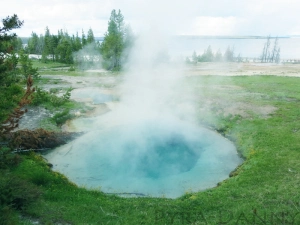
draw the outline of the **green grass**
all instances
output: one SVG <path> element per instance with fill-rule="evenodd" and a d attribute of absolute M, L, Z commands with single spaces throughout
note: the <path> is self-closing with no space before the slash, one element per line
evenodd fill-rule
<path fill-rule="evenodd" d="M 48 70 L 50 71 L 44 70 L 42 70 L 38 72 L 40 73 L 38 74 L 43 75 L 58 75 L 73 76 L 83 76 L 84 74 L 84 72 L 80 71 L 75 71 L 59 70 L 54 71 L 52 70 Z"/>
<path fill-rule="evenodd" d="M 78 70 L 72 71 L 61 69 L 63 70 L 39 70 L 39 74 L 42 75 L 56 75 L 73 76 L 82 76 L 87 75 L 87 72 L 82 70 Z M 113 76 L 120 76 L 120 72 L 113 72 L 109 71 L 101 72 L 94 71 L 96 72 L 89 72 L 89 75 L 99 76 L 98 77 L 110 75 Z"/>
<path fill-rule="evenodd" d="M 177 199 L 153 198 L 124 198 L 105 194 L 97 190 L 87 190 L 70 183 L 63 175 L 51 171 L 44 161 L 37 155 L 33 154 L 22 156 L 26 159 L 12 169 L 12 174 L 30 182 L 42 190 L 42 195 L 32 204 L 20 211 L 25 219 L 34 218 L 39 220 L 41 224 L 176 224 L 300 224 L 300 169 L 299 165 L 300 155 L 300 88 L 300 78 L 277 77 L 269 76 L 237 77 L 208 77 L 189 77 L 187 83 L 193 86 L 195 93 L 199 94 L 198 102 L 199 108 L 204 101 L 203 97 L 214 99 L 227 103 L 223 105 L 214 105 L 213 110 L 204 115 L 199 115 L 199 122 L 216 129 L 221 127 L 224 134 L 235 142 L 238 150 L 245 158 L 245 162 L 234 172 L 234 176 L 220 183 L 218 187 L 201 192 L 193 193 L 188 193 Z M 277 108 L 268 117 L 262 116 L 254 110 L 249 116 L 226 115 L 219 110 L 226 111 L 226 104 L 232 104 L 235 102 L 240 102 L 254 106 L 273 106 Z M 220 85 L 228 87 L 217 91 L 213 88 Z"/>
<path fill-rule="evenodd" d="M 38 68 L 40 69 L 38 70 L 50 69 L 54 69 L 61 68 L 59 69 L 69 68 L 70 66 L 70 65 L 62 63 L 57 62 L 53 62 L 49 61 L 50 62 L 45 63 L 39 60 L 32 60 L 32 63 L 33 67 Z"/>

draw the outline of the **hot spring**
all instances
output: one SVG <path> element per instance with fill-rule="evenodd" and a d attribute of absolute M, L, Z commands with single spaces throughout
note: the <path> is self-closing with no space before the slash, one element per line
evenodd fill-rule
<path fill-rule="evenodd" d="M 159 120 L 150 119 L 145 121 L 138 121 L 128 124 L 115 124 L 88 132 L 76 140 L 58 148 L 45 156 L 54 165 L 53 169 L 62 173 L 75 183 L 88 188 L 99 189 L 104 192 L 128 195 L 177 198 L 187 192 L 194 192 L 216 186 L 218 182 L 228 178 L 229 173 L 240 164 L 241 160 L 237 154 L 235 147 L 232 143 L 217 133 L 177 119 L 169 119 Z"/>
<path fill-rule="evenodd" d="M 218 182 L 228 178 L 229 173 L 237 167 L 241 162 L 234 145 L 229 141 L 217 133 L 197 125 L 197 107 L 200 88 L 196 88 L 187 81 L 185 74 L 185 65 L 178 62 L 165 60 L 167 38 L 157 32 L 157 24 L 152 25 L 138 36 L 130 52 L 129 58 L 119 83 L 112 87 L 108 92 L 118 94 L 118 102 L 108 98 L 100 99 L 102 91 L 95 92 L 95 89 L 89 89 L 85 94 L 80 89 L 77 97 L 85 97 L 92 98 L 95 104 L 103 102 L 111 107 L 109 112 L 97 117 L 76 119 L 73 124 L 86 133 L 79 138 L 54 150 L 45 157 L 54 165 L 53 169 L 62 173 L 75 183 L 88 188 L 99 189 L 106 193 L 112 193 L 129 196 L 146 196 L 176 198 L 188 192 L 195 192 L 216 186 Z"/>

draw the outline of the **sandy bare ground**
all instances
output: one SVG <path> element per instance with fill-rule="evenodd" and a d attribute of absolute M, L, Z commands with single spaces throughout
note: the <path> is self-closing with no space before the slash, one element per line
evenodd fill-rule
<path fill-rule="evenodd" d="M 207 75 L 216 76 L 247 76 L 268 75 L 277 76 L 300 77 L 300 64 L 281 64 L 259 63 L 199 63 L 196 65 L 191 65 L 186 67 L 185 74 L 187 76 L 203 76 Z M 221 114 L 222 112 L 226 115 L 239 115 L 248 118 L 255 114 L 263 118 L 267 118 L 278 109 L 270 105 L 257 105 L 243 100 L 234 98 L 238 96 L 247 96 L 254 95 L 257 93 L 249 93 L 241 87 L 232 85 L 211 85 L 210 88 L 219 92 L 226 93 L 230 93 L 234 91 L 234 97 L 226 95 L 226 96 L 215 98 L 209 97 L 201 94 L 195 98 L 202 99 L 199 109 L 199 113 L 208 113 L 217 107 Z M 115 75 L 97 76 L 95 72 L 100 72 L 98 71 L 89 71 L 87 76 L 74 77 L 59 75 L 44 75 L 45 78 L 50 78 L 58 81 L 57 84 L 49 85 L 50 84 L 45 85 L 46 90 L 53 87 L 71 87 L 79 89 L 90 87 L 95 87 L 105 94 L 119 95 L 118 90 L 118 84 L 121 83 L 120 78 L 113 76 Z M 102 115 L 114 109 L 114 106 L 118 104 L 118 102 L 108 102 L 98 105 L 92 104 L 92 101 L 86 101 L 72 97 L 74 100 L 78 101 L 85 102 L 94 108 L 93 110 L 87 113 L 83 113 L 78 117 L 92 117 Z M 69 121 L 63 126 L 63 130 L 68 131 L 78 131 L 73 123 L 75 121 Z"/>
<path fill-rule="evenodd" d="M 300 77 L 300 64 L 288 64 L 254 63 L 213 63 L 207 62 L 209 63 L 199 63 L 196 65 L 191 66 L 186 69 L 186 74 L 194 76 L 201 75 L 212 75 L 233 76 L 238 76 L 261 75 L 266 75 L 283 76 L 296 77 Z"/>

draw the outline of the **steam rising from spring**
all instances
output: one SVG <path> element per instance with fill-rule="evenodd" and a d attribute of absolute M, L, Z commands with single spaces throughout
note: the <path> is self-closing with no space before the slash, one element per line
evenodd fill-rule
<path fill-rule="evenodd" d="M 54 168 L 65 174 L 77 184 L 95 188 L 100 187 L 103 192 L 124 193 L 131 193 L 154 196 L 178 197 L 188 191 L 197 191 L 214 186 L 220 181 L 228 177 L 229 172 L 235 168 L 240 162 L 234 147 L 230 142 L 214 132 L 201 128 L 196 125 L 193 95 L 182 73 L 183 65 L 175 61 L 169 56 L 167 47 L 168 39 L 168 33 L 156 25 L 146 27 L 138 36 L 128 62 L 125 67 L 124 81 L 120 88 L 120 101 L 112 111 L 104 115 L 87 120 L 85 124 L 90 124 L 89 132 L 78 139 L 54 151 L 47 156 L 48 160 L 54 164 Z"/>
<path fill-rule="evenodd" d="M 191 118 L 193 111 L 192 109 L 194 104 L 191 102 L 192 98 L 191 92 L 186 87 L 182 71 L 183 67 L 181 63 L 173 61 L 168 53 L 167 45 L 168 41 L 168 37 L 164 34 L 159 34 L 160 31 L 153 26 L 152 29 L 148 29 L 138 36 L 134 47 L 130 55 L 130 59 L 126 67 L 126 71 L 124 83 L 121 88 L 121 103 L 123 108 L 121 113 L 129 119 L 131 118 L 143 120 L 147 118 L 160 118 L 165 117 L 169 118 L 175 116 L 180 117 Z"/>

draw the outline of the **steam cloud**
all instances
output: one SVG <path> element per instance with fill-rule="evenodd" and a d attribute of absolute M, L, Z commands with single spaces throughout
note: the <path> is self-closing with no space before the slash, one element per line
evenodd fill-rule
<path fill-rule="evenodd" d="M 95 187 L 101 186 L 102 190 L 106 192 L 119 192 L 142 193 L 158 196 L 177 197 L 189 189 L 197 190 L 213 186 L 221 180 L 226 178 L 228 174 L 240 161 L 236 155 L 234 146 L 224 139 L 218 142 L 219 136 L 196 126 L 193 91 L 189 87 L 184 78 L 184 65 L 173 59 L 168 53 L 168 43 L 172 35 L 171 29 L 176 23 L 176 17 L 177 7 L 170 11 L 165 11 L 156 6 L 157 12 L 149 10 L 149 2 L 143 1 L 145 9 L 143 16 L 144 27 L 139 33 L 125 69 L 124 81 L 119 90 L 121 96 L 120 101 L 112 111 L 104 115 L 94 118 L 91 122 L 90 132 L 48 156 L 49 161 L 55 161 L 60 171 L 67 174 L 71 179 L 79 184 Z M 225 164 L 216 166 L 221 159 Z M 212 177 L 210 173 L 216 173 L 217 177 Z M 168 27 L 166 23 L 167 18 L 170 22 Z"/>

